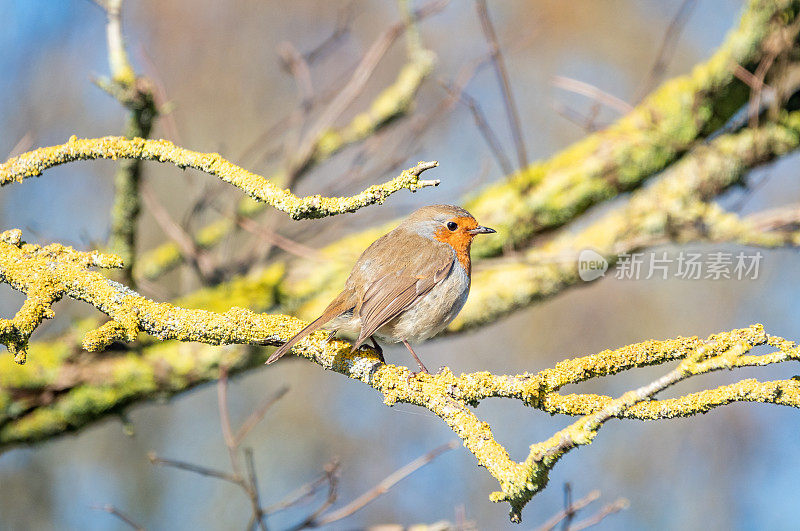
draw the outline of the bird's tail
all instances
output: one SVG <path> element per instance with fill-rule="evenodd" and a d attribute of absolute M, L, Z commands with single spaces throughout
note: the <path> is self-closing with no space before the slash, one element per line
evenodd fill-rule
<path fill-rule="evenodd" d="M 297 343 L 307 335 L 321 328 L 332 319 L 341 315 L 351 308 L 343 308 L 343 292 L 326 309 L 321 316 L 309 324 L 273 353 L 268 359 L 266 364 L 272 364 L 284 355 Z"/>

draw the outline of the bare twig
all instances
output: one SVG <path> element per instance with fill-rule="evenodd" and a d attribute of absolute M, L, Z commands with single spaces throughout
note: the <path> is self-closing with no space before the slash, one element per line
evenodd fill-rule
<path fill-rule="evenodd" d="M 339 466 L 339 461 L 335 459 L 324 466 L 324 472 L 315 479 L 305 484 L 286 495 L 282 500 L 268 507 L 264 510 L 265 514 L 273 514 L 294 506 L 304 501 L 314 494 L 324 484 L 329 483 L 330 471 L 335 471 Z"/>
<path fill-rule="evenodd" d="M 246 419 L 234 436 L 233 440 L 236 446 L 240 445 L 251 429 L 261 421 L 268 410 L 289 391 L 289 387 L 282 387 L 273 395 L 264 400 L 260 406 Z"/>
<path fill-rule="evenodd" d="M 334 123 L 362 91 L 378 64 L 395 40 L 406 30 L 407 26 L 405 22 L 400 22 L 385 30 L 365 54 L 348 82 L 341 90 L 306 133 L 288 166 L 288 179 L 290 186 L 294 176 L 307 165 L 313 156 L 319 136 Z M 436 13 L 445 7 L 447 0 L 435 0 L 426 4 L 414 13 L 414 20 L 419 20 Z"/>
<path fill-rule="evenodd" d="M 228 369 L 221 365 L 217 388 L 218 402 L 218 407 L 220 418 L 221 429 L 226 446 L 230 449 L 235 449 L 236 445 L 234 438 L 229 415 L 229 411 L 227 399 L 227 391 Z"/>
<path fill-rule="evenodd" d="M 489 16 L 486 0 L 477 0 L 476 5 L 483 32 L 489 44 L 492 57 L 492 63 L 502 90 L 505 108 L 517 154 L 519 167 L 521 169 L 527 166 L 528 162 L 518 110 L 513 95 L 507 70 L 495 30 Z"/>
<path fill-rule="evenodd" d="M 221 366 L 217 389 L 218 393 L 218 405 L 221 428 L 228 451 L 232 470 L 238 484 L 246 494 L 251 502 L 252 514 L 247 528 L 251 529 L 256 525 L 264 531 L 266 531 L 266 524 L 264 520 L 264 512 L 261 506 L 253 457 L 251 449 L 244 449 L 246 463 L 247 477 L 242 473 L 242 467 L 239 460 L 238 442 L 233 433 L 230 420 L 227 398 L 228 367 Z"/>
<path fill-rule="evenodd" d="M 335 511 L 329 513 L 313 521 L 314 526 L 326 525 L 342 519 L 353 514 L 380 496 L 385 493 L 400 481 L 421 467 L 429 463 L 441 454 L 458 446 L 458 442 L 454 440 L 447 443 L 436 448 L 399 469 L 387 477 L 377 485 L 347 505 Z"/>
<path fill-rule="evenodd" d="M 254 528 L 254 523 L 258 525 L 262 530 L 266 531 L 266 524 L 264 521 L 265 514 L 261 504 L 259 491 L 257 487 L 258 483 L 252 448 L 245 448 L 244 452 L 247 474 L 247 482 L 250 487 L 248 494 L 250 495 L 252 508 L 253 512 L 251 522 L 248 527 L 248 529 Z"/>
<path fill-rule="evenodd" d="M 355 18 L 356 12 L 354 1 L 350 1 L 345 7 L 339 10 L 336 23 L 331 35 L 311 50 L 303 54 L 304 60 L 309 64 L 313 64 L 328 55 L 345 36 L 349 34 L 352 24 Z"/>
<path fill-rule="evenodd" d="M 191 235 L 186 232 L 172 217 L 167 210 L 161 203 L 147 181 L 140 181 L 139 186 L 143 203 L 164 233 L 177 244 L 182 253 L 196 270 L 204 284 L 208 284 L 216 275 L 217 268 L 211 255 L 197 245 Z"/>
<path fill-rule="evenodd" d="M 30 132 L 26 132 L 17 142 L 12 148 L 8 154 L 7 158 L 11 158 L 16 156 L 26 151 L 28 151 L 33 144 L 33 136 Z"/>
<path fill-rule="evenodd" d="M 553 102 L 552 106 L 556 113 L 579 126 L 588 133 L 594 132 L 601 128 L 602 124 L 597 124 L 597 117 L 601 108 L 599 102 L 594 103 L 587 114 L 583 114 L 578 111 L 559 102 Z"/>
<path fill-rule="evenodd" d="M 306 111 L 310 109 L 314 96 L 314 92 L 309 65 L 303 56 L 294 46 L 291 42 L 285 41 L 278 44 L 278 52 L 285 69 L 289 71 L 294 78 L 301 96 L 301 107 Z"/>
<path fill-rule="evenodd" d="M 200 475 L 221 479 L 240 486 L 240 478 L 233 474 L 182 461 L 158 457 L 154 452 L 148 453 L 148 458 L 152 464 L 160 466 L 167 466 L 196 473 Z"/>
<path fill-rule="evenodd" d="M 684 0 L 681 4 L 666 30 L 662 40 L 654 62 L 633 100 L 635 102 L 641 101 L 657 84 L 661 79 L 671 58 L 674 53 L 681 34 L 697 3 L 697 0 Z"/>
<path fill-rule="evenodd" d="M 569 531 L 569 526 L 576 513 L 576 509 L 572 506 L 572 493 L 571 484 L 568 482 L 564 484 L 564 512 L 565 516 L 562 523 L 562 531 Z"/>
<path fill-rule="evenodd" d="M 562 76 L 554 76 L 552 79 L 552 85 L 561 89 L 588 97 L 624 114 L 630 112 L 633 108 L 630 104 L 616 97 L 589 83 Z"/>
<path fill-rule="evenodd" d="M 579 510 L 587 506 L 600 497 L 600 490 L 593 490 L 584 497 L 576 501 L 570 503 L 562 510 L 554 515 L 537 529 L 537 531 L 550 531 L 567 518 L 569 514 L 574 514 Z"/>
<path fill-rule="evenodd" d="M 103 511 L 113 515 L 121 521 L 133 529 L 137 531 L 144 531 L 145 528 L 137 523 L 130 517 L 112 505 L 108 504 L 103 505 L 98 505 L 90 507 L 94 510 Z"/>
<path fill-rule="evenodd" d="M 450 86 L 442 84 L 450 97 L 458 99 L 468 107 L 473 116 L 474 121 L 478 129 L 488 146 L 503 173 L 507 175 L 513 171 L 511 164 L 504 151 L 497 137 L 488 122 L 485 115 L 477 101 L 462 90 L 458 91 Z"/>
<path fill-rule="evenodd" d="M 177 127 L 177 122 L 175 118 L 174 105 L 169 98 L 163 79 L 155 62 L 143 45 L 139 45 L 139 54 L 144 64 L 144 70 L 147 71 L 147 77 L 152 83 L 154 100 L 165 131 L 165 138 L 180 145 L 184 143 Z M 193 184 L 195 180 L 191 172 L 184 172 L 183 177 L 186 182 Z"/>
<path fill-rule="evenodd" d="M 338 464 L 333 463 L 333 466 L 327 464 L 325 470 L 325 475 L 328 485 L 328 495 L 322 504 L 314 512 L 309 515 L 302 521 L 289 529 L 292 531 L 298 531 L 302 529 L 310 528 L 319 526 L 318 517 L 326 511 L 336 501 L 338 493 Z"/>
<path fill-rule="evenodd" d="M 620 497 L 618 500 L 607 505 L 600 511 L 596 514 L 592 516 L 577 522 L 569 528 L 569 531 L 580 531 L 598 524 L 605 518 L 610 515 L 628 508 L 629 506 L 629 500 Z"/>
<path fill-rule="evenodd" d="M 325 261 L 330 260 L 317 250 L 288 238 L 249 218 L 237 217 L 236 222 L 242 229 L 256 236 L 271 245 L 273 245 L 292 255 L 317 261 Z"/>

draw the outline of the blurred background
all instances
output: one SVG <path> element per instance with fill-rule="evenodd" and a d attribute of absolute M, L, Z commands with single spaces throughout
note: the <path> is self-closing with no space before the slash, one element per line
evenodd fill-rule
<path fill-rule="evenodd" d="M 592 445 L 571 453 L 554 468 L 549 487 L 525 508 L 522 527 L 508 523 L 507 505 L 488 502 L 497 482 L 460 446 L 422 468 L 362 510 L 331 527 L 343 530 L 387 523 L 407 525 L 465 518 L 481 529 L 530 529 L 563 508 L 563 484 L 570 482 L 575 498 L 600 489 L 595 509 L 621 496 L 631 501 L 628 509 L 605 519 L 597 529 L 795 529 L 800 518 L 800 418 L 794 410 L 758 404 L 732 404 L 700 417 L 656 422 L 610 420 Z M 304 96 L 279 56 L 287 42 L 303 54 L 330 40 L 310 69 L 314 95 L 340 88 L 368 47 L 403 16 L 395 2 L 141 0 L 123 5 L 124 34 L 135 70 L 151 78 L 173 110 L 157 122 L 153 135 L 196 151 L 213 151 L 257 173 L 271 175 L 297 140 L 291 121 L 281 122 Z M 13 449 L 0 455 L 0 529 L 124 529 L 124 524 L 92 506 L 112 504 L 149 529 L 243 528 L 250 516 L 249 501 L 235 485 L 148 463 L 148 452 L 218 468 L 228 467 L 213 383 L 163 402 L 134 407 L 128 415 L 135 435 L 128 435 L 116 417 L 34 447 Z M 616 118 L 620 111 L 604 106 L 591 124 L 574 118 L 592 113 L 592 100 L 558 87 L 557 76 L 584 81 L 632 105 L 653 87 L 651 73 L 666 32 L 684 9 L 673 51 L 659 81 L 687 71 L 710 55 L 739 18 L 741 1 L 563 1 L 489 2 L 490 13 L 505 53 L 529 159 L 545 158 Z M 506 374 L 541 370 L 562 360 L 644 340 L 714 333 L 759 322 L 772 334 L 800 338 L 800 270 L 796 250 L 765 251 L 757 280 L 604 280 L 568 291 L 476 332 L 434 340 L 416 349 L 429 367 L 450 366 L 455 373 L 483 370 Z M 249 436 L 266 506 L 317 476 L 333 457 L 342 462 L 338 504 L 345 504 L 415 458 L 454 438 L 447 426 L 424 410 L 404 404 L 387 409 L 373 389 L 296 359 L 233 378 L 229 390 L 231 416 L 235 426 L 284 383 L 291 389 Z M 90 81 L 108 73 L 104 12 L 88 0 L 0 0 L 4 22 L 0 37 L 0 155 L 65 142 L 69 136 L 90 137 L 121 134 L 127 111 Z M 414 129 L 411 117 L 395 120 L 367 142 L 353 146 L 301 176 L 294 192 L 346 195 L 391 178 L 420 160 L 439 160 L 440 166 L 425 175 L 443 181 L 439 188 L 394 194 L 385 204 L 349 215 L 297 223 L 269 214 L 261 220 L 313 249 L 349 232 L 401 216 L 422 204 L 452 202 L 505 175 L 463 103 L 457 102 L 423 128 Z M 26 240 L 36 243 L 62 242 L 82 249 L 99 248 L 108 237 L 115 163 L 98 161 L 65 165 L 0 192 L 0 229 L 21 228 Z M 442 86 L 485 57 L 488 49 L 473 3 L 454 2 L 418 23 L 423 46 L 437 54 L 436 66 L 417 94 L 413 116 L 431 115 L 447 94 Z M 233 208 L 241 193 L 205 174 L 147 162 L 144 177 L 163 207 L 195 228 Z M 511 400 L 482 402 L 477 411 L 516 460 L 525 458 L 528 446 L 567 425 L 571 419 L 546 415 Z M 800 200 L 796 177 L 797 154 L 747 176 L 762 185 L 750 192 L 743 213 Z M 464 89 L 477 102 L 512 161 L 514 150 L 495 74 L 483 61 Z M 395 79 L 407 56 L 402 35 L 379 63 L 365 87 L 339 121 L 343 125 Z M 766 380 L 791 376 L 791 368 L 777 366 L 695 378 L 667 391 L 669 397 L 750 377 Z M 666 372 L 657 366 L 591 382 L 580 390 L 617 396 Z M 163 301 L 202 285 L 194 271 L 182 268 L 141 290 Z M 56 306 L 57 319 L 41 327 L 33 339 L 54 337 L 76 317 L 93 313 L 86 305 L 63 301 Z M 139 249 L 146 251 L 166 239 L 149 208 L 141 217 Z M 306 505 L 279 513 L 268 520 L 274 528 L 287 528 L 309 512 Z M 23 298 L 0 284 L 0 317 L 13 316 Z M 222 257 L 253 240 L 241 234 L 224 242 Z M 403 365 L 411 361 L 403 348 L 388 347 L 386 359 Z M 691 250 L 738 252 L 737 246 L 698 246 Z M 720 198 L 727 206 L 742 200 L 741 190 Z M 196 213 L 201 198 L 212 205 Z"/>

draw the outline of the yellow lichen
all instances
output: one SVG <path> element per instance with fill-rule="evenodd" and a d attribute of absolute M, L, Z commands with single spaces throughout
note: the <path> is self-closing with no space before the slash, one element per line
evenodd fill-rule
<path fill-rule="evenodd" d="M 419 176 L 422 172 L 437 165 L 436 161 L 423 163 L 404 171 L 400 176 L 381 185 L 375 185 L 351 197 L 328 197 L 314 196 L 300 198 L 288 191 L 280 188 L 268 179 L 239 167 L 215 154 L 200 153 L 177 147 L 167 140 L 151 140 L 108 136 L 95 139 L 72 139 L 66 144 L 38 149 L 15 157 L 0 165 L 0 185 L 39 175 L 48 168 L 77 160 L 110 159 L 122 158 L 155 161 L 174 164 L 181 168 L 194 168 L 216 176 L 222 180 L 236 186 L 255 199 L 262 201 L 287 214 L 294 219 L 315 218 L 355 211 L 365 206 L 382 203 L 392 194 L 402 189 L 414 191 L 425 187 L 438 185 L 438 181 L 421 180 Z"/>

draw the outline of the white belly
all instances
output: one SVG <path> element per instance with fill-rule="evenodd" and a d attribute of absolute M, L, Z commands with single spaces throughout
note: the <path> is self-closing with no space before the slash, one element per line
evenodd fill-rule
<path fill-rule="evenodd" d="M 398 342 L 404 340 L 411 342 L 419 342 L 434 336 L 443 330 L 457 315 L 463 307 L 467 299 L 470 286 L 470 280 L 465 269 L 457 260 L 448 276 L 436 285 L 430 291 L 397 317 L 387 323 L 374 334 L 381 339 L 392 342 Z"/>

